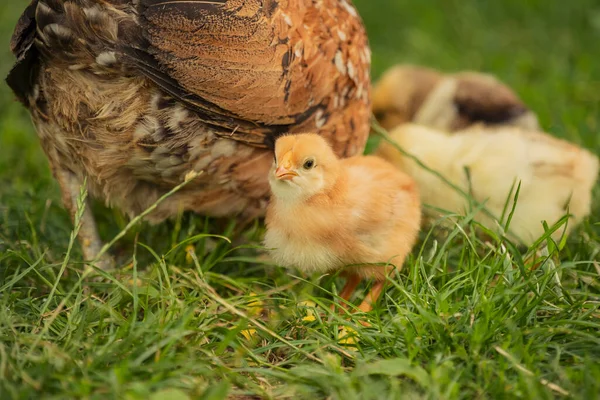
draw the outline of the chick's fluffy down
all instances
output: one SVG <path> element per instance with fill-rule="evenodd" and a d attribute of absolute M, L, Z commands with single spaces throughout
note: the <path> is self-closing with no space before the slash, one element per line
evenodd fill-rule
<path fill-rule="evenodd" d="M 381 266 L 366 266 L 367 263 L 390 263 L 399 268 L 415 242 L 420 224 L 420 207 L 418 191 L 412 179 L 383 160 L 372 156 L 359 156 L 341 160 L 332 160 L 332 165 L 323 166 L 325 176 L 322 190 L 308 197 L 295 200 L 275 194 L 267 211 L 267 231 L 264 244 L 272 250 L 271 254 L 276 262 L 283 265 L 296 267 L 306 272 L 327 272 L 346 267 L 348 271 L 367 277 L 383 279 L 388 268 Z"/>

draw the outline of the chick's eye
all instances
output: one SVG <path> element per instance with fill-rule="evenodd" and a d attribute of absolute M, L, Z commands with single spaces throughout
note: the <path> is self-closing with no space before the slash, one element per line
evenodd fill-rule
<path fill-rule="evenodd" d="M 303 165 L 304 169 L 309 169 L 313 168 L 313 167 L 315 163 L 313 159 L 309 159 L 305 161 Z"/>

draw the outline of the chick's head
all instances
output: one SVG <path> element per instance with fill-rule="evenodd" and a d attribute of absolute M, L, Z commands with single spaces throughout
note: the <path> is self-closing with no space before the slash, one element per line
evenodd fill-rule
<path fill-rule="evenodd" d="M 279 138 L 275 144 L 275 159 L 269 174 L 269 182 L 274 196 L 281 199 L 292 201 L 305 199 L 325 190 L 335 183 L 338 173 L 339 161 L 327 141 L 319 135 L 309 133 L 307 134 L 286 135 Z"/>

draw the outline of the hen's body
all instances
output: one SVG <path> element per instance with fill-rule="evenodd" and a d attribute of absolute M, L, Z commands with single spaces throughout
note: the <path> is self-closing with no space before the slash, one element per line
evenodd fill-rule
<path fill-rule="evenodd" d="M 7 80 L 31 114 L 43 147 L 61 187 L 66 206 L 73 212 L 76 189 L 86 176 L 91 194 L 135 216 L 184 179 L 189 170 L 203 171 L 202 175 L 161 205 L 149 218 L 157 222 L 183 209 L 215 216 L 228 216 L 243 213 L 249 218 L 263 214 L 268 194 L 267 174 L 272 158 L 267 149 L 282 132 L 317 131 L 328 139 L 339 156 L 349 156 L 363 150 L 369 127 L 369 52 L 364 29 L 354 9 L 344 0 L 262 0 L 186 0 L 34 0 L 19 20 L 11 45 L 18 60 Z M 93 217 L 85 216 L 83 231 L 95 243 Z M 86 256 L 93 255 L 95 249 L 87 249 Z"/>

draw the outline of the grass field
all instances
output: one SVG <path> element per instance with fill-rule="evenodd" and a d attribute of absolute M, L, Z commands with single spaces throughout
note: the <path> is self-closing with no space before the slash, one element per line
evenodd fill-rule
<path fill-rule="evenodd" d="M 371 314 L 349 317 L 324 314 L 342 282 L 339 277 L 298 277 L 260 260 L 260 224 L 245 233 L 246 245 L 238 248 L 214 234 L 229 235 L 230 228 L 217 229 L 212 222 L 191 214 L 157 227 L 137 226 L 111 249 L 132 261 L 120 271 L 97 282 L 83 282 L 81 255 L 76 241 L 72 247 L 72 227 L 26 112 L 14 100 L 6 85 L 0 86 L 0 399 L 18 398 L 215 399 L 284 398 L 295 399 L 385 399 L 600 398 L 600 202 L 600 187 L 596 186 L 593 216 L 572 234 L 562 249 L 549 245 L 547 261 L 534 271 L 524 262 L 529 250 L 503 246 L 500 238 L 490 247 L 458 229 L 443 237 L 425 231 L 407 263 Z M 467 68 L 492 72 L 511 85 L 538 114 L 545 130 L 600 152 L 600 67 L 597 54 L 600 37 L 600 5 L 596 0 L 558 1 L 408 0 L 355 1 L 370 33 L 375 79 L 386 67 L 399 62 L 421 63 L 450 71 Z M 25 2 L 13 0 L 0 4 L 0 75 L 4 76 L 12 63 L 7 40 Z M 128 223 L 118 212 L 95 206 L 103 238 L 113 238 Z M 358 322 L 367 319 L 373 325 L 367 329 Z"/>

